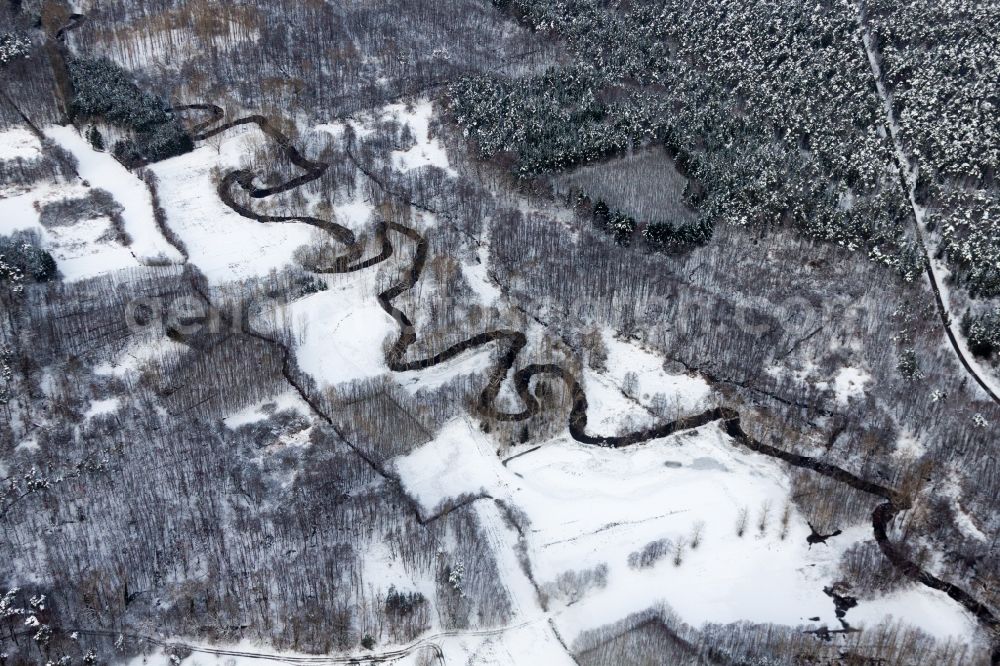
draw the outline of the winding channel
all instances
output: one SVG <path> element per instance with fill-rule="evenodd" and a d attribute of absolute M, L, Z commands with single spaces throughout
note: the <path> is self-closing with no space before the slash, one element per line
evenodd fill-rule
<path fill-rule="evenodd" d="M 375 227 L 377 253 L 364 259 L 364 246 L 351 230 L 332 221 L 304 215 L 283 216 L 261 214 L 235 200 L 234 191 L 237 186 L 253 199 L 262 199 L 297 188 L 322 176 L 329 164 L 308 159 L 263 115 L 252 115 L 223 123 L 224 110 L 214 104 L 193 104 L 174 108 L 175 113 L 194 111 L 208 114 L 208 118 L 190 128 L 193 138 L 199 142 L 238 126 L 254 124 L 281 148 L 285 157 L 304 173 L 270 188 L 255 185 L 255 175 L 247 169 L 229 171 L 217 186 L 220 199 L 240 216 L 264 223 L 305 223 L 327 232 L 348 250 L 329 267 L 317 271 L 330 274 L 349 273 L 370 267 L 389 259 L 395 251 L 391 238 L 394 233 L 415 244 L 414 260 L 401 280 L 376 296 L 380 306 L 400 327 L 400 335 L 386 353 L 387 366 L 394 372 L 421 370 L 444 363 L 470 350 L 496 343 L 505 349 L 489 372 L 488 383 L 479 396 L 478 409 L 485 418 L 501 421 L 524 421 L 542 411 L 531 385 L 532 378 L 549 377 L 564 381 L 572 398 L 567 427 L 574 440 L 586 444 L 616 448 L 626 447 L 717 422 L 735 442 L 755 452 L 819 474 L 881 499 L 872 514 L 873 535 L 883 555 L 906 577 L 945 594 L 963 606 L 990 633 L 992 644 L 991 664 L 1000 664 L 1000 622 L 993 610 L 960 587 L 939 578 L 908 559 L 888 536 L 888 526 L 898 513 L 910 508 L 910 501 L 894 489 L 864 479 L 832 463 L 786 451 L 757 441 L 743 430 L 739 412 L 729 407 L 719 407 L 623 435 L 605 436 L 587 433 L 587 395 L 577 377 L 557 364 L 529 364 L 514 372 L 514 367 L 528 340 L 523 331 L 500 329 L 480 333 L 426 358 L 406 360 L 407 351 L 417 340 L 416 330 L 408 316 L 392 302 L 415 286 L 420 279 L 428 254 L 427 240 L 416 230 L 393 221 L 379 221 Z M 498 409 L 495 403 L 503 383 L 512 372 L 513 387 L 524 406 L 520 411 L 509 412 Z M 310 406 L 317 407 L 300 382 L 290 381 Z M 284 348 L 285 364 L 290 362 L 291 352 Z"/>

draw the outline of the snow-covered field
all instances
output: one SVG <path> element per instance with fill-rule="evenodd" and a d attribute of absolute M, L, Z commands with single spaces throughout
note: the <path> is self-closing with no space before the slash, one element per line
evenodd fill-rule
<path fill-rule="evenodd" d="M 300 367 L 309 374 L 322 386 L 334 386 L 356 380 L 371 379 L 388 372 L 382 343 L 390 337 L 398 334 L 398 326 L 379 306 L 375 298 L 378 289 L 374 278 L 377 268 L 372 268 L 362 272 L 328 277 L 329 290 L 313 294 L 294 302 L 284 310 L 283 316 L 295 333 L 298 343 L 295 348 L 296 359 Z"/>
<path fill-rule="evenodd" d="M 86 196 L 88 189 L 79 184 L 42 185 L 0 200 L 0 235 L 9 235 L 16 231 L 35 231 L 39 236 L 43 245 L 52 255 L 65 282 L 73 282 L 90 278 L 120 269 L 140 267 L 139 263 L 129 248 L 112 239 L 105 237 L 111 229 L 111 221 L 106 217 L 84 220 L 72 225 L 50 228 L 45 228 L 40 221 L 40 208 L 49 203 Z"/>
<path fill-rule="evenodd" d="M 452 176 L 457 176 L 457 172 L 450 166 L 444 147 L 439 140 L 431 137 L 429 125 L 433 112 L 433 102 L 427 99 L 423 99 L 414 104 L 409 111 L 405 105 L 395 104 L 385 108 L 383 118 L 392 118 L 410 126 L 417 144 L 405 151 L 394 151 L 392 155 L 393 167 L 400 171 L 408 171 L 426 166 L 434 166 L 442 169 Z"/>
<path fill-rule="evenodd" d="M 780 624 L 839 627 L 832 600 L 822 590 L 836 580 L 836 565 L 842 553 L 856 542 L 872 538 L 870 524 L 854 525 L 826 545 L 808 546 L 809 526 L 791 509 L 786 531 L 781 528 L 782 512 L 790 500 L 788 472 L 780 463 L 737 447 L 715 425 L 619 451 L 583 445 L 565 436 L 513 453 L 506 466 L 496 456 L 494 443 L 470 423 L 459 419 L 447 425 L 434 440 L 393 463 L 406 489 L 428 516 L 455 498 L 486 493 L 513 505 L 527 518 L 526 543 L 533 573 L 542 588 L 555 585 L 561 574 L 607 566 L 607 584 L 573 594 L 573 599 L 553 597 L 548 611 L 568 642 L 581 633 L 665 603 L 691 626 L 745 620 Z M 969 635 L 975 625 L 959 606 L 943 595 L 915 586 L 888 598 L 862 603 L 846 617 L 853 624 L 874 624 L 891 616 L 941 637 Z M 629 567 L 629 555 L 660 539 L 684 544 L 678 565 L 673 546 L 649 569 Z M 742 511 L 747 511 L 747 529 L 741 538 L 736 531 Z M 693 549 L 692 540 L 700 525 L 699 544 Z"/>
<path fill-rule="evenodd" d="M 92 185 L 108 190 L 124 209 L 122 215 L 126 231 L 132 239 L 130 249 L 141 262 L 154 261 L 176 263 L 182 259 L 177 250 L 170 245 L 156 227 L 153 215 L 151 195 L 143 182 L 133 173 L 129 171 L 108 153 L 95 151 L 71 126 L 51 126 L 45 130 L 47 136 L 58 143 L 78 160 L 78 171 L 81 178 Z"/>
<path fill-rule="evenodd" d="M 310 226 L 297 222 L 264 224 L 242 217 L 225 205 L 219 197 L 212 174 L 214 167 L 226 170 L 246 166 L 243 161 L 265 137 L 254 125 L 232 129 L 224 135 L 218 149 L 204 144 L 192 152 L 155 164 L 152 169 L 158 178 L 159 195 L 166 211 L 167 223 L 188 249 L 190 262 L 196 265 L 214 286 L 265 275 L 292 263 L 294 252 L 312 241 L 315 230 Z"/>
<path fill-rule="evenodd" d="M 78 161 L 79 178 L 70 183 L 42 184 L 25 190 L 0 193 L 0 234 L 7 235 L 15 231 L 30 230 L 38 234 L 45 249 L 49 249 L 65 282 L 72 282 L 86 279 L 127 268 L 134 268 L 151 263 L 178 263 L 182 258 L 155 227 L 150 194 L 140 179 L 126 169 L 109 154 L 96 151 L 71 127 L 53 126 L 44 129 L 46 136 L 71 153 Z M 43 206 L 63 200 L 84 198 L 89 192 L 91 187 L 107 190 L 121 207 L 124 229 L 131 239 L 127 246 L 114 239 L 110 221 L 106 216 L 82 220 L 70 225 L 46 228 L 41 222 L 40 213 Z M 40 143 L 35 136 L 23 130 L 11 130 L 0 134 L 0 159 L 22 158 L 33 159 L 40 154 Z"/>
<path fill-rule="evenodd" d="M 19 159 L 27 161 L 35 159 L 41 155 L 41 144 L 37 137 L 26 128 L 19 127 L 0 132 L 0 161 Z"/>

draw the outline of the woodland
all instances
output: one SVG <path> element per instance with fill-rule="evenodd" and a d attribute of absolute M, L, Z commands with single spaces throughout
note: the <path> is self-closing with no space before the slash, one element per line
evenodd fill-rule
<path fill-rule="evenodd" d="M 389 0 L 218 3 L 207 0 L 11 0 L 0 5 L 0 217 L 29 195 L 34 226 L 0 218 L 0 664 L 251 663 L 281 651 L 309 663 L 543 663 L 539 645 L 502 643 L 527 627 L 575 664 L 1000 664 L 1000 183 L 1000 5 L 974 0 L 820 0 L 809 5 L 781 0 L 641 3 L 618 0 Z M 664 439 L 679 446 L 709 430 L 733 447 L 781 469 L 788 483 L 785 501 L 737 502 L 738 511 L 629 546 L 627 559 L 548 574 L 534 548 L 531 509 L 484 486 L 425 507 L 402 460 L 434 445 L 455 421 L 465 422 L 512 478 L 536 450 L 571 444 L 624 453 Z M 688 567 L 724 533 L 734 549 L 768 534 L 781 549 L 807 524 L 809 553 L 835 551 L 821 591 L 838 622 L 692 621 L 669 598 L 568 635 L 560 619 L 632 576 Z M 304 303 L 349 293 L 354 275 L 389 334 L 369 322 L 339 352 L 363 366 L 361 348 L 374 350 L 379 370 L 324 382 L 293 312 Z M 656 372 L 705 382 L 711 392 L 694 408 L 666 392 L 643 393 L 636 372 L 626 372 L 613 397 L 635 411 L 605 423 L 595 377 L 614 377 L 618 342 L 656 358 Z M 943 637 L 896 616 L 857 626 L 851 608 L 915 591 L 926 592 L 964 618 L 967 635 Z M 245 224 L 238 235 L 196 236 L 177 172 L 199 160 L 213 210 Z M 67 235 L 98 220 L 104 225 L 84 245 L 114 248 L 124 267 L 71 275 Z M 269 270 L 245 268 L 278 246 L 254 245 L 256 228 L 302 229 L 303 239 Z M 151 212 L 144 228 L 116 180 L 87 180 L 95 154 L 130 176 Z M 332 349 L 349 333 L 327 330 L 319 338 Z M 36 148 L 4 153 L 8 135 Z M 86 153 L 52 127 L 74 131 Z M 478 651 L 460 652 L 456 641 L 475 639 Z"/>

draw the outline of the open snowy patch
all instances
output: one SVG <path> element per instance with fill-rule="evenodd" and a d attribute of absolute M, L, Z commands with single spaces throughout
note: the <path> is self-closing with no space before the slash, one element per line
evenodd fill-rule
<path fill-rule="evenodd" d="M 93 368 L 93 372 L 98 375 L 121 377 L 140 372 L 148 365 L 162 364 L 170 356 L 181 354 L 188 349 L 185 345 L 163 337 L 147 341 L 132 344 L 111 361 L 99 364 Z"/>
<path fill-rule="evenodd" d="M 393 373 L 393 379 L 411 394 L 415 394 L 422 390 L 433 390 L 459 377 L 474 375 L 485 375 L 492 366 L 493 362 L 492 354 L 497 344 L 493 344 L 470 350 L 453 359 L 425 369 L 397 373 Z"/>
<path fill-rule="evenodd" d="M 308 405 L 295 390 L 289 391 L 261 401 L 236 412 L 223 419 L 223 423 L 230 429 L 234 430 L 242 426 L 263 421 L 275 413 L 290 410 L 295 410 L 306 416 L 310 416 L 312 412 Z"/>
<path fill-rule="evenodd" d="M 841 404 L 846 404 L 853 398 L 861 397 L 864 393 L 866 385 L 871 382 L 872 378 L 869 374 L 859 369 L 851 367 L 847 367 L 839 370 L 833 381 L 833 388 L 838 400 Z"/>
<path fill-rule="evenodd" d="M 373 378 L 388 372 L 383 349 L 383 341 L 398 334 L 397 324 L 379 306 L 376 297 L 375 269 L 361 273 L 331 277 L 328 290 L 309 295 L 285 307 L 281 316 L 291 327 L 297 342 L 294 352 L 299 367 L 312 376 L 320 386 L 333 386 L 353 381 Z"/>
<path fill-rule="evenodd" d="M 926 448 L 915 434 L 904 429 L 897 438 L 893 455 L 907 459 L 915 459 L 921 457 L 926 452 Z"/>
<path fill-rule="evenodd" d="M 491 438 L 461 419 L 447 424 L 433 440 L 393 463 L 407 494 L 417 501 L 425 515 L 461 497 L 486 493 L 511 505 L 523 519 L 526 550 L 535 579 L 550 596 L 549 611 L 568 643 L 581 633 L 665 603 L 692 626 L 743 621 L 838 627 L 833 601 L 822 590 L 836 581 L 838 560 L 847 547 L 872 537 L 869 523 L 843 527 L 843 533 L 824 544 L 810 547 L 806 540 L 812 531 L 790 503 L 791 483 L 786 465 L 739 447 L 715 425 L 619 450 L 583 445 L 563 435 L 538 446 L 528 446 L 501 464 Z M 890 600 L 886 605 L 870 604 L 870 614 L 856 618 L 874 622 L 893 614 L 920 627 L 930 611 L 914 608 L 912 621 L 905 603 Z M 961 618 L 962 610 L 947 597 L 923 599 L 951 617 Z M 567 572 L 602 571 L 596 584 L 574 582 Z M 494 506 L 492 498 L 476 501 L 475 507 Z M 517 575 L 514 564 L 507 564 L 504 576 Z"/>
<path fill-rule="evenodd" d="M 44 132 L 72 154 L 79 163 L 78 170 L 80 177 L 92 186 L 107 190 L 123 208 L 122 215 L 125 230 L 132 239 L 130 249 L 142 262 L 161 261 L 180 262 L 182 258 L 157 229 L 153 213 L 151 196 L 145 184 L 135 175 L 118 162 L 108 153 L 95 151 L 71 126 L 50 126 Z"/>
<path fill-rule="evenodd" d="M 254 144 L 250 143 L 259 132 L 247 129 L 243 131 L 231 130 L 219 152 L 209 146 L 203 146 L 190 153 L 166 160 L 151 167 L 159 179 L 159 198 L 166 213 L 167 223 L 187 247 L 190 261 L 201 269 L 213 285 L 263 276 L 291 264 L 295 250 L 310 243 L 315 232 L 313 227 L 300 223 L 262 223 L 242 217 L 223 203 L 218 194 L 213 169 L 217 167 L 226 171 L 239 166 L 240 157 Z"/>
<path fill-rule="evenodd" d="M 394 168 L 400 171 L 408 171 L 427 166 L 439 167 L 452 176 L 457 176 L 457 172 L 451 167 L 443 144 L 438 140 L 430 137 L 429 125 L 433 114 L 433 102 L 427 98 L 414 103 L 410 111 L 404 104 L 395 104 L 385 107 L 383 117 L 393 118 L 410 127 L 416 141 L 416 145 L 405 151 L 393 151 L 391 157 Z"/>
<path fill-rule="evenodd" d="M 41 144 L 37 137 L 28 129 L 20 127 L 16 127 L 0 132 L 0 162 L 19 158 L 26 161 L 35 159 L 41 156 Z"/>
<path fill-rule="evenodd" d="M 656 418 L 638 402 L 626 396 L 619 385 L 609 376 L 585 369 L 583 373 L 583 383 L 586 391 L 588 406 L 588 432 L 597 435 L 615 435 L 622 432 L 633 431 L 648 427 L 661 420 Z"/>
<path fill-rule="evenodd" d="M 84 415 L 84 419 L 88 420 L 95 417 L 114 413 L 120 408 L 120 399 L 116 398 L 92 401 Z"/>
<path fill-rule="evenodd" d="M 670 374 L 663 369 L 663 359 L 633 343 L 622 341 L 605 331 L 604 339 L 608 354 L 606 375 L 612 379 L 618 387 L 623 388 L 646 406 L 654 400 L 662 400 L 672 414 L 682 414 L 700 411 L 711 394 L 711 387 L 703 378 L 684 374 Z"/>
<path fill-rule="evenodd" d="M 393 467 L 399 476 L 408 495 L 417 501 L 424 518 L 429 517 L 447 500 L 469 495 L 498 492 L 503 471 L 496 457 L 493 444 L 482 432 L 466 419 L 455 419 L 444 426 L 435 438 L 407 455 L 394 460 Z"/>
<path fill-rule="evenodd" d="M 949 598 L 945 593 L 919 585 L 914 585 L 876 600 L 860 600 L 858 606 L 849 611 L 846 618 L 853 626 L 861 627 L 872 626 L 888 619 L 895 619 L 918 628 L 939 640 L 944 641 L 949 639 L 961 642 L 977 632 L 977 623 L 963 608 Z"/>
<path fill-rule="evenodd" d="M 462 264 L 462 271 L 467 283 L 479 298 L 480 303 L 486 307 L 495 304 L 502 295 L 501 291 L 490 277 L 488 273 L 489 259 L 489 246 L 483 243 L 477 250 L 476 261 Z"/>
<path fill-rule="evenodd" d="M 42 242 L 50 251 L 65 281 L 72 282 L 90 278 L 118 270 L 141 266 L 129 248 L 108 237 L 111 230 L 110 222 L 106 217 L 91 220 L 82 221 L 70 226 L 50 229 L 47 233 L 48 242 Z"/>
<path fill-rule="evenodd" d="M 544 619 L 538 619 L 533 621 L 518 623 L 502 630 L 461 632 L 453 636 L 443 636 L 435 640 L 446 656 L 448 664 L 474 664 L 478 666 L 520 666 L 537 664 L 547 666 L 572 666 L 577 663 L 559 642 L 552 629 Z M 421 666 L 429 662 L 420 660 L 419 655 L 412 655 L 399 662 L 400 666 Z M 424 657 L 430 656 L 429 651 Z"/>
<path fill-rule="evenodd" d="M 72 224 L 48 228 L 42 225 L 39 212 L 44 205 L 57 202 L 61 200 L 86 196 L 90 190 L 80 184 L 70 185 L 42 185 L 9 197 L 0 199 L 0 235 L 9 235 L 17 231 L 30 230 L 36 232 L 40 238 L 43 248 L 50 252 L 64 281 L 71 282 L 88 279 L 122 269 L 141 266 L 130 248 L 115 240 L 111 222 L 106 216 L 82 221 Z"/>
<path fill-rule="evenodd" d="M 737 447 L 716 426 L 619 451 L 586 446 L 564 439 L 551 442 L 536 451 L 511 461 L 508 466 L 520 479 L 511 497 L 529 520 L 528 549 L 536 579 L 544 586 L 557 583 L 562 573 L 607 566 L 607 584 L 563 599 L 557 622 L 566 638 L 665 602 L 692 626 L 748 620 L 794 626 L 813 623 L 839 627 L 832 601 L 822 590 L 833 582 L 840 554 L 855 542 L 872 537 L 869 524 L 850 527 L 827 544 L 810 548 L 805 541 L 811 530 L 793 508 L 789 510 L 786 528 L 782 526 L 782 515 L 789 500 L 790 478 L 782 464 Z M 636 557 L 648 544 L 665 539 L 659 553 L 642 566 Z M 737 529 L 745 514 L 747 527 L 741 537 Z"/>
<path fill-rule="evenodd" d="M 671 374 L 665 371 L 660 358 L 636 345 L 616 338 L 606 331 L 602 336 L 607 350 L 606 370 L 598 372 L 586 367 L 582 377 L 588 400 L 588 431 L 594 434 L 613 435 L 640 429 L 703 410 L 711 394 L 711 388 L 702 377 Z"/>

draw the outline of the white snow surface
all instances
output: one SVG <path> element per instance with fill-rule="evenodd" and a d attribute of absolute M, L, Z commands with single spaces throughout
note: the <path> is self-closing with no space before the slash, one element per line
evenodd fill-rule
<path fill-rule="evenodd" d="M 603 335 L 608 350 L 607 375 L 620 388 L 625 382 L 625 374 L 634 373 L 638 381 L 638 399 L 646 405 L 656 393 L 661 393 L 667 398 L 667 403 L 679 413 L 688 413 L 702 409 L 705 401 L 711 395 L 711 386 L 702 378 L 697 376 L 668 374 L 663 368 L 663 359 L 631 342 L 620 340 L 606 330 Z"/>
<path fill-rule="evenodd" d="M 442 502 L 459 496 L 500 492 L 504 475 L 495 463 L 496 455 L 493 443 L 467 419 L 457 419 L 446 424 L 433 440 L 405 456 L 394 459 L 393 468 L 402 480 L 405 489 L 419 504 L 424 518 L 430 517 Z"/>
<path fill-rule="evenodd" d="M 449 422 L 433 440 L 392 463 L 407 493 L 417 501 L 425 517 L 457 497 L 488 493 L 490 498 L 478 500 L 474 506 L 493 506 L 493 498 L 505 500 L 527 516 L 526 545 L 534 577 L 543 587 L 563 573 L 608 566 L 608 586 L 591 591 L 573 605 L 551 600 L 549 614 L 568 643 L 584 632 L 665 603 L 692 626 L 745 620 L 783 624 L 839 626 L 832 601 L 822 590 L 836 579 L 836 565 L 842 553 L 853 544 L 872 537 L 868 523 L 849 527 L 825 546 L 809 547 L 805 538 L 811 533 L 803 518 L 792 509 L 786 538 L 780 537 L 780 516 L 791 495 L 788 469 L 776 461 L 738 447 L 714 425 L 626 449 L 608 449 L 580 444 L 563 435 L 536 447 L 526 447 L 504 465 L 497 457 L 492 440 L 463 418 Z M 865 621 L 877 621 L 891 614 L 921 627 L 933 611 L 961 619 L 963 611 L 946 596 L 920 597 L 925 605 L 911 609 L 896 600 L 868 602 Z M 680 567 L 670 554 L 647 570 L 630 569 L 627 556 L 658 539 L 690 541 L 695 524 L 705 523 L 699 548 L 686 547 Z M 742 508 L 750 513 L 745 535 L 737 537 L 735 525 Z M 503 567 L 506 575 L 515 579 L 522 574 L 514 563 Z M 770 514 L 763 532 L 758 527 L 764 506 Z M 541 610 L 522 610 L 520 617 L 537 618 Z"/>
<path fill-rule="evenodd" d="M 109 154 L 96 151 L 71 126 L 49 126 L 44 133 L 74 155 L 79 162 L 78 170 L 80 177 L 94 186 L 107 190 L 124 209 L 122 213 L 125 230 L 132 239 L 130 250 L 143 262 L 153 260 L 179 263 L 182 259 L 179 253 L 163 236 L 157 229 L 153 213 L 151 196 L 146 186 L 134 173 L 130 172 Z"/>
<path fill-rule="evenodd" d="M 241 166 L 241 159 L 263 135 L 253 126 L 230 130 L 224 136 L 219 152 L 206 144 L 189 153 L 163 161 L 151 167 L 159 179 L 159 193 L 169 226 L 183 241 L 189 252 L 189 260 L 199 267 L 213 285 L 265 276 L 292 263 L 295 250 L 310 243 L 315 231 L 313 227 L 298 222 L 278 223 L 262 223 L 242 217 L 223 203 L 219 197 L 212 175 L 213 166 L 225 171 Z"/>
<path fill-rule="evenodd" d="M 385 107 L 382 117 L 390 117 L 409 125 L 416 141 L 416 145 L 405 151 L 393 151 L 391 157 L 395 168 L 400 171 L 408 171 L 431 165 L 440 168 L 453 177 L 459 175 L 450 165 L 444 146 L 439 140 L 431 138 L 429 127 L 433 111 L 433 102 L 428 99 L 422 99 L 413 104 L 411 111 L 404 104 L 395 104 Z"/>
<path fill-rule="evenodd" d="M 866 385 L 871 382 L 872 378 L 869 374 L 857 368 L 851 367 L 846 367 L 839 370 L 833 381 L 833 388 L 839 402 L 845 405 L 853 398 L 861 397 L 864 394 Z"/>
<path fill-rule="evenodd" d="M 185 345 L 165 337 L 140 343 L 133 343 L 110 362 L 101 363 L 93 368 L 93 372 L 98 375 L 124 377 L 138 373 L 148 365 L 152 364 L 156 365 L 161 364 L 169 357 L 182 353 L 188 349 Z"/>
<path fill-rule="evenodd" d="M 234 430 L 242 426 L 258 422 L 267 419 L 271 414 L 288 410 L 295 410 L 306 416 L 311 416 L 311 411 L 308 405 L 295 390 L 290 390 L 264 400 L 238 411 L 223 419 L 223 423 L 230 429 Z"/>
<path fill-rule="evenodd" d="M 356 273 L 328 277 L 328 290 L 309 295 L 283 308 L 281 316 L 291 327 L 298 342 L 295 348 L 296 362 L 322 386 L 332 386 L 357 380 L 370 379 L 388 372 L 382 342 L 398 333 L 398 326 L 379 306 L 375 297 L 378 287 L 375 282 L 376 268 Z"/>
<path fill-rule="evenodd" d="M 130 249 L 112 238 L 110 220 L 105 217 L 80 221 L 74 224 L 58 227 L 46 228 L 41 224 L 39 210 L 43 205 L 64 199 L 87 196 L 88 189 L 79 184 L 45 184 L 0 199 L 0 235 L 9 235 L 15 231 L 32 230 L 39 235 L 43 248 L 49 251 L 55 260 L 64 282 L 74 282 L 91 278 L 125 268 L 136 268 L 142 266 Z"/>
<path fill-rule="evenodd" d="M 92 401 L 84 415 L 84 419 L 90 419 L 95 417 L 114 413 L 120 408 L 120 398 L 111 398 L 109 399 Z"/>
<path fill-rule="evenodd" d="M 896 619 L 920 629 L 939 640 L 944 641 L 949 639 L 961 641 L 965 640 L 976 631 L 976 623 L 971 616 L 942 592 L 915 584 L 877 600 L 861 600 L 856 608 L 849 610 L 847 618 L 851 625 L 861 628 L 874 625 L 889 619 Z"/>
<path fill-rule="evenodd" d="M 19 159 L 27 161 L 35 159 L 41 155 L 41 144 L 37 137 L 28 129 L 20 127 L 15 127 L 8 130 L 0 132 L 0 161 Z"/>

